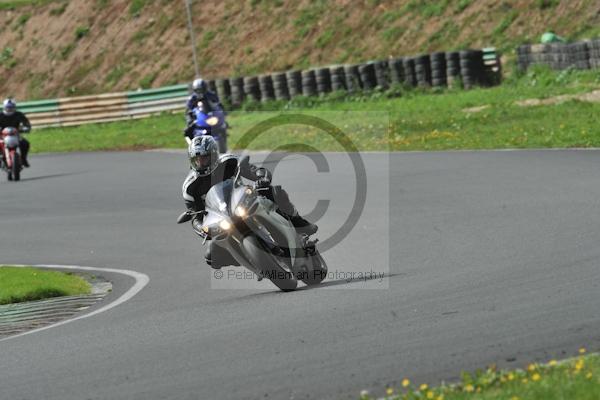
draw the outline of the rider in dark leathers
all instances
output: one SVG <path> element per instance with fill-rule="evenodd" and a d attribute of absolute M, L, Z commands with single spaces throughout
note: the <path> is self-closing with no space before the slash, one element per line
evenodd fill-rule
<path fill-rule="evenodd" d="M 218 154 L 218 145 L 212 137 L 208 136 L 194 138 L 188 149 L 188 155 L 190 159 L 191 169 L 183 184 L 182 191 L 185 204 L 189 211 L 194 212 L 203 211 L 205 208 L 204 197 L 212 186 L 225 180 L 234 177 L 239 161 L 235 155 L 229 154 Z M 295 207 L 291 202 L 286 191 L 279 186 L 271 186 L 271 174 L 268 170 L 248 163 L 247 167 L 240 169 L 240 175 L 257 183 L 257 187 L 267 189 L 267 196 L 277 204 L 279 212 L 289 219 L 299 233 L 313 234 L 317 231 L 318 227 L 301 217 Z M 228 252 L 211 241 L 205 255 L 206 263 L 217 269 L 226 265 L 237 264 Z M 197 215 L 192 220 L 192 225 L 195 232 L 202 237 L 206 237 L 205 233 L 201 230 L 203 215 Z"/>
<path fill-rule="evenodd" d="M 3 104 L 3 110 L 0 114 L 0 131 L 7 127 L 11 127 L 19 129 L 22 132 L 29 132 L 31 129 L 31 124 L 27 117 L 21 112 L 16 110 L 16 103 L 11 99 L 6 99 Z M 23 166 L 29 167 L 27 156 L 29 151 L 30 145 L 28 141 L 21 135 L 19 144 Z"/>

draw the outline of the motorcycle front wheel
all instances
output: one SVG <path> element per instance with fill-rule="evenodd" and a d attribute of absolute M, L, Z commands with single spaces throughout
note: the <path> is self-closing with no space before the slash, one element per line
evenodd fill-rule
<path fill-rule="evenodd" d="M 20 155 L 19 154 L 15 152 L 12 156 L 13 157 L 12 162 L 11 169 L 12 173 L 12 177 L 14 181 L 19 181 L 20 179 L 21 163 Z M 9 179 L 10 181 L 10 176 Z"/>
<path fill-rule="evenodd" d="M 283 269 L 275 259 L 273 255 L 263 246 L 255 236 L 249 235 L 244 238 L 242 245 L 246 252 L 248 257 L 255 267 L 261 271 L 264 278 L 268 278 L 274 284 L 282 291 L 292 291 L 296 289 L 298 282 L 293 274 Z"/>
<path fill-rule="evenodd" d="M 305 284 L 309 286 L 316 285 L 320 283 L 327 277 L 328 269 L 327 265 L 324 259 L 320 254 L 318 250 L 315 250 L 315 253 L 311 256 L 308 262 L 312 263 L 312 268 L 304 274 L 302 280 Z"/>

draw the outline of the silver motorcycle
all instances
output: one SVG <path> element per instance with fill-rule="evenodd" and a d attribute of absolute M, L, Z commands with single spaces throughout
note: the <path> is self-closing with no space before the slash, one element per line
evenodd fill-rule
<path fill-rule="evenodd" d="M 202 229 L 206 239 L 215 240 L 215 244 L 227 250 L 232 257 L 232 265 L 244 266 L 256 274 L 259 280 L 267 278 L 283 291 L 296 290 L 299 280 L 308 285 L 316 285 L 326 278 L 328 269 L 325 261 L 316 248 L 316 241 L 311 241 L 308 235 L 298 234 L 292 223 L 277 210 L 277 205 L 264 194 L 263 189 L 257 188 L 255 184 L 251 185 L 244 184 L 240 171 L 244 164 L 248 163 L 248 157 L 244 157 L 240 161 L 235 177 L 216 184 L 207 192 L 205 199 L 205 211 L 197 212 L 186 212 L 180 215 L 177 222 L 182 223 L 189 221 L 196 215 L 204 214 Z"/>

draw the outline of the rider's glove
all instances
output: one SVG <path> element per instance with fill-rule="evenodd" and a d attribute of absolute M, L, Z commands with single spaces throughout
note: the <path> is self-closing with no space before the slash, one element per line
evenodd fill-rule
<path fill-rule="evenodd" d="M 258 168 L 255 173 L 257 178 L 256 183 L 256 187 L 260 189 L 269 187 L 271 183 L 271 177 L 269 171 L 264 168 Z"/>
<path fill-rule="evenodd" d="M 188 136 L 188 137 L 192 136 L 194 132 L 195 126 L 194 124 L 190 124 L 189 126 L 185 128 L 183 132 L 184 132 L 184 136 Z"/>

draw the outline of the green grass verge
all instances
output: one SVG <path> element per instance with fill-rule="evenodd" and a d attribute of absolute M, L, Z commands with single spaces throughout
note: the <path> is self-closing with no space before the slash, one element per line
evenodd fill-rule
<path fill-rule="evenodd" d="M 522 107 L 515 103 L 520 100 L 588 92 L 600 87 L 600 71 L 566 71 L 558 73 L 543 69 L 534 69 L 524 76 L 509 79 L 502 86 L 467 91 L 459 90 L 424 91 L 397 87 L 388 91 L 352 96 L 340 92 L 321 98 L 298 98 L 290 102 L 274 102 L 266 104 L 246 104 L 243 110 L 230 113 L 230 148 L 235 149 L 240 138 L 260 121 L 284 111 L 320 116 L 341 128 L 360 150 L 428 150 L 573 147 L 600 147 L 600 104 L 571 100 L 553 105 Z M 183 115 L 164 114 L 146 119 L 67 128 L 53 128 L 36 131 L 29 135 L 34 152 L 53 152 L 142 149 L 149 148 L 185 148 L 181 132 L 183 125 Z M 317 129 L 304 126 L 288 126 L 275 129 L 249 145 L 250 149 L 272 149 L 289 143 L 308 144 L 320 150 L 341 151 L 340 146 Z M 464 112 L 468 108 L 486 106 L 481 112 Z"/>
<path fill-rule="evenodd" d="M 23 268 L 19 267 L 0 266 L 0 305 L 28 301 L 39 300 L 54 297 L 85 294 L 90 293 L 91 289 L 90 284 L 82 278 L 73 274 L 54 271 L 41 270 L 30 267 Z"/>
<path fill-rule="evenodd" d="M 398 388 L 388 387 L 386 399 L 410 400 L 423 399 L 446 400 L 562 400 L 570 399 L 585 400 L 593 400 L 600 399 L 600 355 L 594 354 L 589 356 L 581 355 L 573 359 L 562 362 L 551 361 L 547 364 L 531 364 L 525 370 L 499 371 L 492 367 L 474 374 L 464 374 L 460 383 L 433 388 L 429 387 L 425 384 L 415 386 L 407 379 L 403 380 Z M 364 400 L 372 398 L 368 393 L 362 393 L 360 398 Z M 579 351 L 584 352 L 584 348 Z"/>

